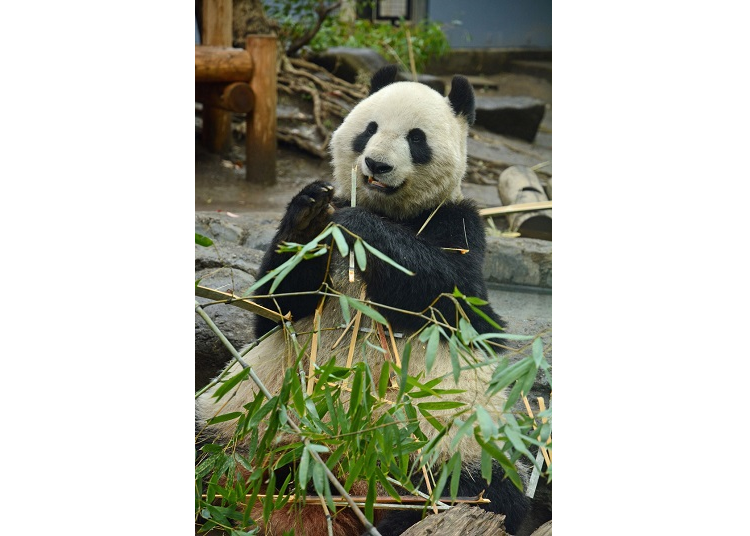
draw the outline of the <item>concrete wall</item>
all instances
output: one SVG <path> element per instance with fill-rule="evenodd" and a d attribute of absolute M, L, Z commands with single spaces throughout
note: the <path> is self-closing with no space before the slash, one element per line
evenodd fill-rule
<path fill-rule="evenodd" d="M 427 6 L 429 19 L 443 24 L 443 28 L 452 48 L 552 48 L 552 0 L 430 0 Z"/>

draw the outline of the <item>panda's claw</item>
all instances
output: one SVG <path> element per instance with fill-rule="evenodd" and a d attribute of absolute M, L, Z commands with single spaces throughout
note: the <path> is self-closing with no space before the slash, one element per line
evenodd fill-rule
<path fill-rule="evenodd" d="M 321 231 L 328 223 L 333 210 L 331 203 L 334 192 L 334 187 L 331 183 L 324 181 L 315 181 L 304 188 L 293 198 L 287 209 L 286 219 L 288 223 L 287 231 L 288 235 L 287 240 L 294 241 L 308 241 Z"/>

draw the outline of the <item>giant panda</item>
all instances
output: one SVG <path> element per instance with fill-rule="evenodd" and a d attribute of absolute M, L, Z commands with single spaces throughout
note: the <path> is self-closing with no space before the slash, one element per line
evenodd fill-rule
<path fill-rule="evenodd" d="M 399 311 L 423 311 L 442 293 L 452 293 L 456 286 L 464 295 L 487 299 L 482 273 L 485 244 L 484 227 L 473 202 L 462 198 L 461 185 L 466 169 L 466 138 L 476 115 L 473 89 L 464 77 L 454 76 L 447 98 L 420 82 L 396 81 L 397 66 L 387 66 L 373 75 L 369 96 L 354 107 L 330 139 L 334 184 L 316 180 L 291 199 L 273 240 L 262 261 L 258 277 L 281 265 L 291 254 L 276 252 L 282 242 L 306 243 L 318 235 L 330 221 L 341 225 L 418 275 L 409 276 L 368 252 L 365 271 L 357 269 L 353 284 L 348 278 L 349 260 L 337 254 L 303 261 L 281 283 L 274 294 L 319 290 L 324 280 L 333 288 L 356 298 L 363 293 L 370 302 L 392 307 L 380 309 L 394 331 L 410 335 L 424 325 L 425 319 Z M 459 444 L 463 462 L 458 495 L 475 496 L 481 492 L 492 501 L 485 508 L 505 515 L 506 530 L 515 532 L 529 507 L 528 499 L 505 476 L 498 463 L 494 463 L 491 487 L 481 478 L 480 449 L 473 440 L 463 438 Z M 216 387 L 203 393 L 196 401 L 197 425 L 215 442 L 228 441 L 234 430 L 232 423 L 221 423 L 205 427 L 206 420 L 220 413 L 236 412 L 255 397 L 258 388 L 250 381 L 244 381 L 218 403 L 212 395 Z M 288 337 L 279 330 L 243 357 L 272 393 L 279 392 L 291 352 Z M 320 506 L 306 506 L 302 512 L 276 511 L 264 530 L 267 535 L 281 535 L 288 529 L 299 535 L 327 534 L 326 518 Z M 260 304 L 293 316 L 296 333 L 311 333 L 319 295 L 267 298 L 270 281 L 256 291 Z M 491 375 L 489 366 L 462 373 L 459 387 L 466 391 L 454 398 L 470 404 L 480 403 L 497 419 L 506 400 L 500 393 L 488 399 L 484 394 Z M 383 536 L 400 534 L 423 517 L 420 511 L 376 511 L 375 526 Z M 381 370 L 384 354 L 371 348 L 379 344 L 376 338 L 366 347 L 367 335 L 358 334 L 355 360 L 365 358 L 373 371 Z M 347 508 L 334 517 L 334 534 L 344 536 L 361 534 L 364 528 Z M 327 299 L 322 310 L 320 326 L 341 326 L 342 318 L 339 300 Z M 449 349 L 442 343 L 431 372 L 424 380 L 451 375 Z M 411 375 L 425 374 L 425 348 L 420 344 L 413 346 L 408 370 Z M 319 353 L 327 355 L 341 332 L 341 328 L 320 331 Z M 498 331 L 480 315 L 464 307 L 474 328 L 481 333 Z M 444 297 L 433 304 L 446 320 L 456 319 L 455 303 Z M 277 324 L 259 315 L 254 329 L 260 338 Z M 488 304 L 481 311 L 502 327 L 504 323 Z M 356 206 L 351 207 L 352 171 L 356 169 Z M 435 411 L 436 418 L 450 418 L 452 411 Z M 403 352 L 405 336 L 396 341 L 399 352 Z M 338 359 L 343 366 L 347 352 L 339 352 Z M 443 462 L 450 457 L 446 440 Z"/>

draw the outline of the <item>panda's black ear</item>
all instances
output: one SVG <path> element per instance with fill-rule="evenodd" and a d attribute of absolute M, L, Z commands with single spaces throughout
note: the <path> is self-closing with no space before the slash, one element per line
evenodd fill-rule
<path fill-rule="evenodd" d="M 379 90 L 395 81 L 398 71 L 398 65 L 389 65 L 379 69 L 373 76 L 371 80 L 370 96 Z"/>
<path fill-rule="evenodd" d="M 474 124 L 476 115 L 475 110 L 475 100 L 472 86 L 466 78 L 459 75 L 453 77 L 450 92 L 448 96 L 450 104 L 456 114 L 465 116 L 470 127 Z"/>

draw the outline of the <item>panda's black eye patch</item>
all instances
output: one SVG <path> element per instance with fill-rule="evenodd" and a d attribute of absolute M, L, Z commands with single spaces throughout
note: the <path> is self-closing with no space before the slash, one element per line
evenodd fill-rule
<path fill-rule="evenodd" d="M 431 161 L 432 152 L 430 147 L 427 142 L 427 138 L 425 132 L 417 127 L 408 132 L 407 139 L 409 145 L 412 161 L 416 164 L 425 164 Z"/>
<path fill-rule="evenodd" d="M 363 152 L 370 138 L 377 132 L 378 127 L 377 122 L 371 121 L 367 126 L 363 132 L 356 136 L 354 140 L 352 145 L 354 152 L 359 153 Z"/>
<path fill-rule="evenodd" d="M 417 128 L 418 129 L 412 129 L 408 134 L 410 142 L 415 143 L 422 143 L 426 141 L 426 135 L 422 130 Z"/>

